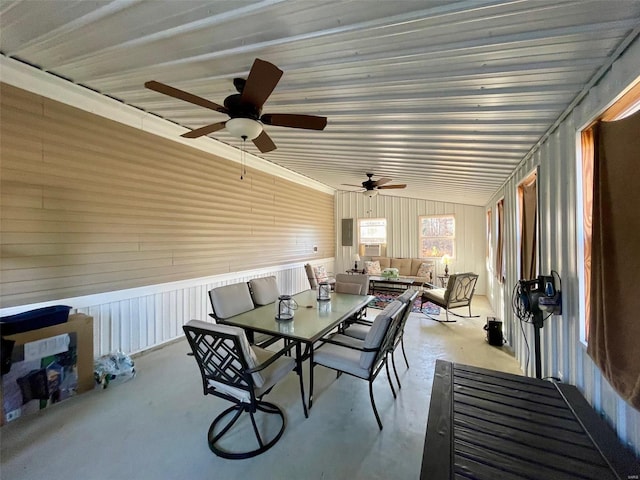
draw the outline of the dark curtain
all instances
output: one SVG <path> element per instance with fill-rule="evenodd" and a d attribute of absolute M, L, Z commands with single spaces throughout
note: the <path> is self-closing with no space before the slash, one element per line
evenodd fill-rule
<path fill-rule="evenodd" d="M 590 299 L 591 313 L 588 342 L 588 352 L 615 390 L 635 408 L 640 410 L 640 349 L 637 344 L 640 337 L 640 294 L 638 290 L 638 280 L 640 276 L 640 196 L 638 184 L 640 161 L 640 111 L 628 118 L 613 122 L 602 122 L 596 125 L 594 131 L 593 201 L 591 294 Z"/>
<path fill-rule="evenodd" d="M 504 241 L 504 200 L 500 200 L 497 205 L 497 230 L 496 267 L 495 274 L 499 283 L 503 283 L 504 279 L 503 274 Z"/>
<path fill-rule="evenodd" d="M 536 278 L 537 250 L 536 238 L 537 224 L 537 188 L 535 177 L 530 183 L 521 185 L 522 193 L 522 200 L 521 263 L 521 279 L 530 280 Z"/>

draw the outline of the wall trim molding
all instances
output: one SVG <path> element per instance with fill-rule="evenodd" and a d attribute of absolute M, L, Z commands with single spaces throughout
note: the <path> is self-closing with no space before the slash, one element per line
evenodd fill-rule
<path fill-rule="evenodd" d="M 33 93 L 117 122 L 220 157 L 238 163 L 240 162 L 240 150 L 232 146 L 209 137 L 202 137 L 198 139 L 187 139 L 180 137 L 187 129 L 149 113 L 123 103 L 22 62 L 0 55 L 0 81 Z M 249 167 L 331 195 L 335 195 L 335 189 L 280 166 L 247 152 L 245 164 Z"/>
<path fill-rule="evenodd" d="M 0 308 L 0 316 L 7 316 L 39 308 L 55 305 L 68 305 L 75 309 L 87 308 L 92 306 L 106 304 L 120 301 L 195 287 L 207 284 L 222 284 L 226 282 L 233 281 L 240 277 L 254 277 L 292 269 L 303 268 L 305 263 L 318 264 L 333 262 L 335 258 L 323 258 L 274 266 L 195 278 L 159 284 L 81 296 L 59 299 L 31 304 Z"/>

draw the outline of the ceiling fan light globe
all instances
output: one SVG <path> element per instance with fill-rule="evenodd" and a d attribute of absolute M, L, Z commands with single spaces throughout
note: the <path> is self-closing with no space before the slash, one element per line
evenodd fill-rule
<path fill-rule="evenodd" d="M 261 123 L 253 119 L 237 117 L 238 118 L 232 118 L 227 121 L 225 126 L 228 132 L 232 135 L 239 138 L 244 138 L 247 140 L 252 140 L 259 136 L 263 128 Z"/>
<path fill-rule="evenodd" d="M 366 196 L 370 198 L 372 198 L 378 195 L 379 192 L 376 190 L 366 190 L 362 193 Z"/>

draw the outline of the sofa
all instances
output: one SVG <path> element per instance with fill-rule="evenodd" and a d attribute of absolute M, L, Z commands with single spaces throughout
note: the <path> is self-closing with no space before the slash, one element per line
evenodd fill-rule
<path fill-rule="evenodd" d="M 368 275 L 380 275 L 385 268 L 396 268 L 400 277 L 411 278 L 414 280 L 414 285 L 421 285 L 425 283 L 432 283 L 435 269 L 435 264 L 433 260 L 414 258 L 373 257 L 369 261 L 365 261 L 365 270 Z M 379 271 L 377 268 L 376 261 L 379 266 Z"/>

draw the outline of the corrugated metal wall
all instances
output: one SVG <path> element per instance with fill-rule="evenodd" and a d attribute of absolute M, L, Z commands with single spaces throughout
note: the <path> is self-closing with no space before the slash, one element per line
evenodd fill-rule
<path fill-rule="evenodd" d="M 507 264 L 505 285 L 500 285 L 491 277 L 487 295 L 494 308 L 502 316 L 506 336 L 524 370 L 527 359 L 527 347 L 520 328 L 520 324 L 511 311 L 512 290 L 518 278 L 516 230 L 517 220 L 517 186 L 528 173 L 539 166 L 540 272 L 546 274 L 553 269 L 562 276 L 563 316 L 554 316 L 545 322 L 541 338 L 543 376 L 556 376 L 569 383 L 577 385 L 596 410 L 600 411 L 609 423 L 615 427 L 621 439 L 640 453 L 640 413 L 624 402 L 612 389 L 586 353 L 586 347 L 580 338 L 580 300 L 578 280 L 577 219 L 581 205 L 577 205 L 577 133 L 620 95 L 640 74 L 640 41 L 635 41 L 601 80 L 571 112 L 534 154 L 523 163 L 487 206 L 495 211 L 496 201 L 505 196 L 505 237 Z M 533 350 L 533 333 L 530 325 L 524 325 L 530 349 Z M 534 375 L 533 358 L 530 352 L 527 371 L 528 375 Z"/>
<path fill-rule="evenodd" d="M 352 255 L 357 252 L 357 218 L 387 218 L 387 256 L 402 258 L 417 258 L 419 250 L 419 216 L 445 214 L 454 214 L 456 221 L 456 243 L 455 248 L 456 256 L 450 267 L 450 272 L 461 272 L 472 271 L 481 274 L 485 269 L 485 209 L 481 207 L 451 203 L 386 196 L 382 194 L 372 198 L 367 197 L 360 193 L 337 192 L 336 197 L 336 271 L 341 272 L 353 267 Z M 341 222 L 343 218 L 353 218 L 353 247 L 341 247 Z M 486 290 L 486 275 L 480 275 L 476 291 L 480 295 L 484 295 Z M 438 273 L 443 273 L 444 266 L 437 262 L 436 267 Z"/>

